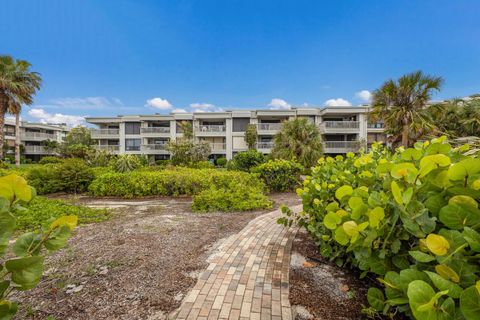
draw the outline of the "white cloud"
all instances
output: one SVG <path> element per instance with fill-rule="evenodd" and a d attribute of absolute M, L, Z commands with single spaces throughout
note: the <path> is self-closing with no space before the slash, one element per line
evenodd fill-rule
<path fill-rule="evenodd" d="M 114 107 L 123 106 L 123 104 L 120 99 L 116 98 L 110 99 L 103 97 L 98 96 L 96 97 L 88 97 L 84 98 L 76 97 L 67 97 L 54 99 L 50 100 L 49 107 L 67 109 L 82 109 L 97 110 L 101 108 L 110 108 Z"/>
<path fill-rule="evenodd" d="M 364 102 L 370 102 L 372 97 L 372 93 L 370 91 L 366 90 L 362 90 L 356 93 L 355 92 L 355 97 L 363 101 Z"/>
<path fill-rule="evenodd" d="M 347 100 L 340 98 L 336 98 L 338 99 L 330 99 L 325 102 L 325 106 L 329 107 L 344 106 L 352 106 L 352 104 Z"/>
<path fill-rule="evenodd" d="M 269 104 L 267 105 L 273 110 L 286 110 L 291 109 L 291 105 L 284 100 L 282 99 L 277 98 L 273 98 Z"/>
<path fill-rule="evenodd" d="M 156 108 L 162 110 L 168 110 L 172 108 L 173 107 L 168 100 L 157 97 L 155 98 L 153 98 L 146 101 L 146 106 L 148 106 Z"/>
<path fill-rule="evenodd" d="M 58 124 L 65 123 L 70 126 L 74 126 L 79 125 L 84 121 L 84 116 L 66 115 L 59 113 L 51 114 L 47 112 L 42 108 L 33 108 L 28 111 L 28 115 L 34 118 L 38 119 L 39 122 L 46 123 L 51 123 Z"/>
<path fill-rule="evenodd" d="M 187 110 L 180 108 L 176 108 L 178 109 L 174 109 L 170 112 L 173 113 L 186 113 L 187 111 Z"/>
<path fill-rule="evenodd" d="M 208 103 L 192 103 L 189 105 L 192 110 L 192 112 L 220 112 L 224 111 L 223 108 L 217 107 L 215 105 Z"/>

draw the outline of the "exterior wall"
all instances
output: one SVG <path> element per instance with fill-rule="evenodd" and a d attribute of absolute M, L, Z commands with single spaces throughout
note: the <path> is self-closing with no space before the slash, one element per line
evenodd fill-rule
<path fill-rule="evenodd" d="M 166 132 L 155 134 L 155 136 L 173 140 L 183 135 L 178 129 L 180 121 L 191 121 L 196 139 L 206 140 L 214 144 L 215 148 L 212 148 L 212 155 L 223 155 L 230 160 L 235 153 L 246 150 L 247 146 L 244 140 L 244 132 L 233 130 L 233 122 L 235 118 L 250 118 L 250 124 L 257 125 L 258 140 L 257 149 L 265 154 L 270 153 L 273 137 L 279 130 L 283 121 L 297 117 L 305 117 L 317 125 L 324 141 L 324 153 L 329 154 L 339 154 L 358 150 L 366 144 L 370 137 L 369 133 L 383 133 L 383 126 L 369 124 L 367 119 L 368 107 L 355 107 L 306 108 L 286 110 L 247 110 L 205 113 L 181 113 L 168 115 L 130 116 L 121 116 L 109 118 L 86 118 L 87 122 L 96 125 L 99 129 L 109 125 L 119 125 L 119 132 L 108 137 L 92 134 L 93 139 L 98 139 L 100 146 L 107 139 L 118 139 L 119 143 L 118 148 L 119 153 L 147 154 L 152 155 L 167 155 L 166 151 L 156 146 L 153 151 L 149 146 L 151 135 L 142 134 L 138 135 L 125 135 L 125 123 L 131 121 L 140 122 L 142 128 L 148 127 L 149 122 L 155 121 L 170 122 L 170 128 Z M 125 151 L 125 138 L 141 139 L 142 147 L 140 151 Z M 220 148 L 221 144 L 225 145 L 224 150 Z"/>

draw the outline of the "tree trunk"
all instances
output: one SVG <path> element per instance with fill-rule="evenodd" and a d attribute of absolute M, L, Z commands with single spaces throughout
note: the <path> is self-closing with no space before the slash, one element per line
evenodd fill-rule
<path fill-rule="evenodd" d="M 402 146 L 404 146 L 406 148 L 410 147 L 409 146 L 409 124 L 405 121 L 403 122 L 402 135 Z"/>
<path fill-rule="evenodd" d="M 4 134 L 5 116 L 7 109 L 8 98 L 7 97 L 1 90 L 0 92 L 0 160 L 3 160 L 4 156 Z"/>
<path fill-rule="evenodd" d="M 18 110 L 19 112 L 16 113 L 15 118 L 15 163 L 17 167 L 20 167 L 20 122 L 20 110 Z"/>

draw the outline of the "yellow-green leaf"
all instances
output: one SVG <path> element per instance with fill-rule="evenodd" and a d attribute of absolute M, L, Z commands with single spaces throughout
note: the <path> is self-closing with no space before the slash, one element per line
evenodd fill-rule
<path fill-rule="evenodd" d="M 442 236 L 434 234 L 429 234 L 426 238 L 426 244 L 429 250 L 433 253 L 438 256 L 442 256 L 446 254 L 449 250 L 450 246 L 449 242 Z"/>
<path fill-rule="evenodd" d="M 335 197 L 339 200 L 340 200 L 344 197 L 352 194 L 353 193 L 353 189 L 352 187 L 348 185 L 345 185 L 337 189 L 335 193 Z"/>
<path fill-rule="evenodd" d="M 398 184 L 394 181 L 391 182 L 391 187 L 392 193 L 394 197 L 394 198 L 398 204 L 403 204 L 403 199 L 401 193 L 400 186 L 399 188 Z"/>
<path fill-rule="evenodd" d="M 435 270 L 439 275 L 448 280 L 450 280 L 456 283 L 457 283 L 460 281 L 460 277 L 459 276 L 453 269 L 448 266 L 444 264 L 440 264 L 435 266 Z"/>
<path fill-rule="evenodd" d="M 74 230 L 77 225 L 78 221 L 78 217 L 74 215 L 68 215 L 70 216 L 65 216 L 61 217 L 56 220 L 50 225 L 50 229 L 53 229 L 60 226 L 65 226 L 69 227 L 70 230 Z"/>

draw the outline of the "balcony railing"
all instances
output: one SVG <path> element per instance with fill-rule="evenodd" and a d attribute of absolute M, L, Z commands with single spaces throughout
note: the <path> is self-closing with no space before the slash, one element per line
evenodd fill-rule
<path fill-rule="evenodd" d="M 385 128 L 385 124 L 383 123 L 368 123 L 367 126 L 367 128 L 378 129 L 380 129 Z"/>
<path fill-rule="evenodd" d="M 226 131 L 226 126 L 224 125 L 200 125 L 195 127 L 195 131 L 201 133 L 205 132 L 206 133 L 222 133 Z"/>
<path fill-rule="evenodd" d="M 358 141 L 325 141 L 323 142 L 325 149 L 340 149 L 348 151 L 356 151 L 361 147 L 361 143 Z"/>
<path fill-rule="evenodd" d="M 257 142 L 257 149 L 269 149 L 273 148 L 274 143 L 272 142 Z"/>
<path fill-rule="evenodd" d="M 282 124 L 280 123 L 258 123 L 257 126 L 257 130 L 260 131 L 276 131 L 280 130 Z"/>
<path fill-rule="evenodd" d="M 48 153 L 44 146 L 25 146 L 25 153 L 28 154 L 51 154 L 54 152 L 49 150 Z"/>
<path fill-rule="evenodd" d="M 91 129 L 91 134 L 95 136 L 115 136 L 119 135 L 119 129 Z"/>
<path fill-rule="evenodd" d="M 212 153 L 214 151 L 225 151 L 226 149 L 226 143 L 209 143 L 211 148 Z"/>
<path fill-rule="evenodd" d="M 125 149 L 125 151 L 140 151 L 141 147 L 139 146 L 126 146 Z"/>
<path fill-rule="evenodd" d="M 145 134 L 148 133 L 170 133 L 170 127 L 143 127 L 145 128 L 141 128 L 141 133 Z"/>
<path fill-rule="evenodd" d="M 21 139 L 24 140 L 45 140 L 49 139 L 52 140 L 56 140 L 56 135 L 54 134 L 50 134 L 38 132 L 23 132 L 25 133 L 21 133 Z"/>
<path fill-rule="evenodd" d="M 162 143 L 160 144 L 145 144 L 141 146 L 142 151 L 150 151 L 161 150 L 165 150 L 167 145 L 166 143 Z"/>
<path fill-rule="evenodd" d="M 94 145 L 93 147 L 97 149 L 97 150 L 111 152 L 118 152 L 119 150 L 119 145 Z"/>
<path fill-rule="evenodd" d="M 328 129 L 358 129 L 359 127 L 359 121 L 326 121 L 322 123 L 321 122 L 321 126 Z"/>

